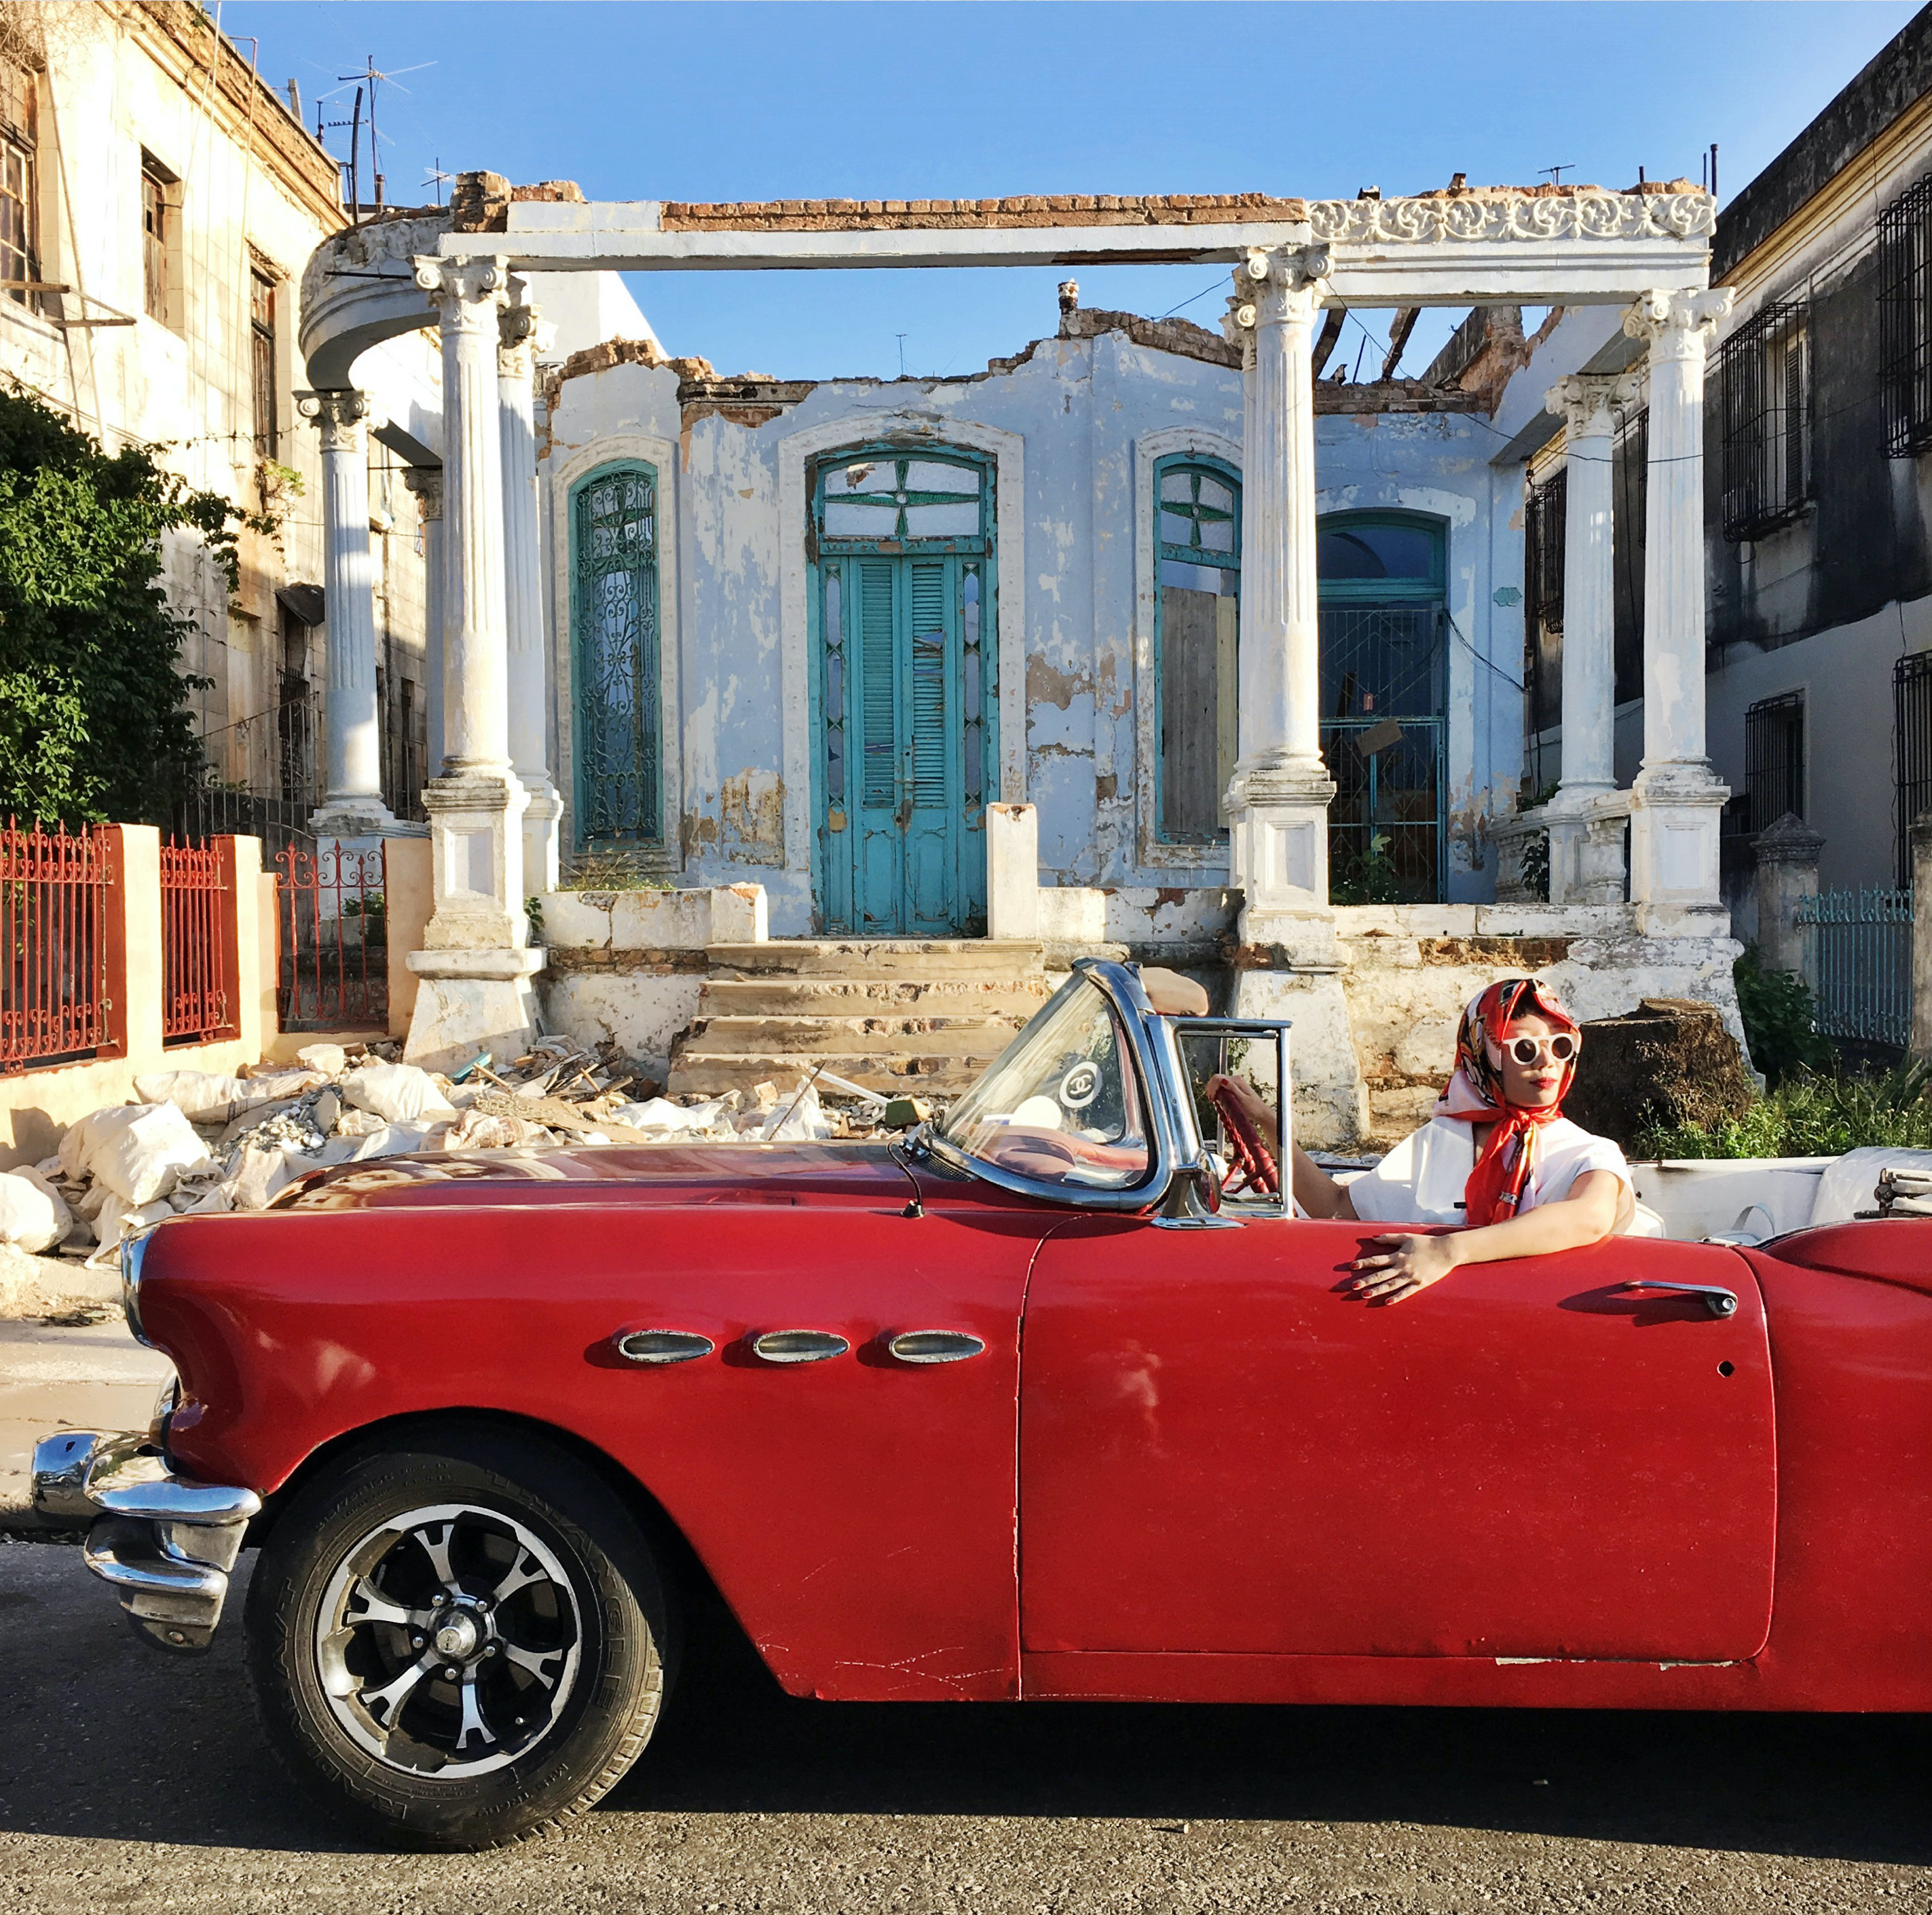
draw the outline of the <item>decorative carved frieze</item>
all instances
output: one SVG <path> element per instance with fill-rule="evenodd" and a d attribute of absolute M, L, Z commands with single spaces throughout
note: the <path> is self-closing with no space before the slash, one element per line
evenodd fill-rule
<path fill-rule="evenodd" d="M 415 257 L 432 252 L 441 236 L 451 230 L 450 218 L 446 215 L 379 221 L 339 233 L 322 243 L 310 255 L 302 276 L 302 310 L 306 315 L 327 301 L 333 291 L 350 290 L 359 283 L 386 278 L 404 285 L 410 280 Z"/>
<path fill-rule="evenodd" d="M 1308 203 L 1309 226 L 1316 241 L 1346 244 L 1564 240 L 1591 241 L 1667 237 L 1688 239 L 1708 236 L 1715 229 L 1715 202 L 1704 192 L 1640 194 L 1581 191 L 1559 197 L 1478 196 L 1370 200 L 1320 200 Z"/>

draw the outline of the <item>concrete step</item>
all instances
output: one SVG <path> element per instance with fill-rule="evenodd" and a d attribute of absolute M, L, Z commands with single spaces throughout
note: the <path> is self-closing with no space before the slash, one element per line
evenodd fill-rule
<path fill-rule="evenodd" d="M 890 1095 L 934 1094 L 949 1097 L 962 1094 L 974 1084 L 1004 1045 L 980 1052 L 940 1057 L 881 1050 L 850 1054 L 761 1052 L 741 1055 L 694 1055 L 682 1050 L 672 1062 L 668 1089 L 669 1094 L 715 1095 L 729 1089 L 747 1089 L 768 1080 L 788 1092 L 800 1076 L 808 1077 L 820 1067 L 868 1088 Z"/>
<path fill-rule="evenodd" d="M 682 1059 L 722 1055 L 892 1053 L 923 1056 L 998 1054 L 1024 1024 L 1025 1017 L 809 1016 L 730 1016 L 706 1017 L 700 1013 L 680 1046 Z"/>
<path fill-rule="evenodd" d="M 931 980 L 943 978 L 1011 979 L 1042 974 L 1043 946 L 1035 941 L 978 940 L 782 940 L 757 944 L 711 945 L 706 953 L 712 974 L 747 977 L 824 977 L 839 979 L 889 977 Z"/>
<path fill-rule="evenodd" d="M 1042 974 L 1002 980 L 964 978 L 772 977 L 707 979 L 702 989 L 700 1012 L 702 1016 L 1031 1016 L 1052 994 L 1052 983 Z"/>

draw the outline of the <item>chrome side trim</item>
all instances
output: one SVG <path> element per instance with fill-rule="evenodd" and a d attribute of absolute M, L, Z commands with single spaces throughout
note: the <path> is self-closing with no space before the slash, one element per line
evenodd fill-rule
<path fill-rule="evenodd" d="M 664 1329 L 646 1329 L 616 1334 L 610 1340 L 618 1355 L 628 1362 L 642 1366 L 665 1366 L 686 1362 L 712 1355 L 716 1346 L 712 1340 L 698 1333 Z"/>
<path fill-rule="evenodd" d="M 804 1329 L 790 1329 L 755 1334 L 748 1340 L 749 1349 L 761 1360 L 775 1364 L 797 1364 L 823 1361 L 844 1355 L 851 1347 L 847 1339 L 832 1333 Z"/>
<path fill-rule="evenodd" d="M 986 1347 L 982 1340 L 969 1333 L 940 1329 L 903 1331 L 891 1337 L 886 1346 L 891 1355 L 901 1362 L 919 1365 L 945 1364 L 966 1360 L 983 1353 Z"/>
<path fill-rule="evenodd" d="M 82 1553 L 88 1569 L 116 1589 L 136 1632 L 154 1646 L 172 1652 L 196 1652 L 208 1648 L 222 1613 L 231 1572 L 251 1518 L 261 1509 L 260 1496 L 247 1487 L 206 1484 L 178 1475 L 140 1433 L 62 1432 L 36 1445 L 32 1475 L 34 1507 L 44 1515 L 65 1525 L 92 1521 Z"/>
<path fill-rule="evenodd" d="M 137 1341 L 146 1347 L 153 1348 L 144 1331 L 140 1305 L 140 1292 L 142 1267 L 150 1233 L 144 1232 L 123 1238 L 119 1248 L 119 1264 L 124 1313 L 130 1330 Z"/>

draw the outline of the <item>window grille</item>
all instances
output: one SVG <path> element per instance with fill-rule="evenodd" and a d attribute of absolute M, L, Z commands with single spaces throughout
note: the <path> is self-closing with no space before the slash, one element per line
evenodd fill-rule
<path fill-rule="evenodd" d="M 250 313 L 254 432 L 256 454 L 263 459 L 274 460 L 278 457 L 278 413 L 276 380 L 276 287 L 273 277 L 254 267 L 250 272 Z"/>
<path fill-rule="evenodd" d="M 659 644 L 656 471 L 640 464 L 601 470 L 580 484 L 574 494 L 572 522 L 574 676 L 578 837 L 583 844 L 656 844 L 661 841 Z"/>
<path fill-rule="evenodd" d="M 1910 829 L 1915 819 L 1932 807 L 1932 651 L 1902 656 L 1895 664 L 1894 677 L 1895 765 L 1896 770 L 1895 858 L 1898 884 L 1904 887 L 1912 882 Z"/>
<path fill-rule="evenodd" d="M 169 182 L 156 163 L 144 158 L 142 176 L 142 220 L 145 311 L 150 317 L 166 323 L 168 318 L 168 254 L 171 238 Z"/>
<path fill-rule="evenodd" d="M 1881 374 L 1886 410 L 1888 454 L 1893 457 L 1910 456 L 1932 446 L 1932 175 L 1928 175 L 1880 212 L 1877 219 Z"/>
<path fill-rule="evenodd" d="M 1159 580 L 1156 614 L 1158 760 L 1156 812 L 1160 837 L 1175 842 L 1213 842 L 1226 827 L 1222 802 L 1236 756 L 1236 688 L 1240 506 L 1240 481 L 1220 463 L 1178 458 L 1160 461 L 1154 472 L 1156 563 Z"/>
<path fill-rule="evenodd" d="M 1532 624 L 1550 631 L 1561 631 L 1563 626 L 1567 505 L 1567 470 L 1560 467 L 1544 483 L 1529 488 L 1526 510 L 1526 604 Z"/>
<path fill-rule="evenodd" d="M 1748 707 L 1745 716 L 1746 778 L 1744 830 L 1763 832 L 1788 813 L 1805 815 L 1804 695 L 1800 691 L 1757 701 Z"/>
<path fill-rule="evenodd" d="M 1759 537 L 1796 518 L 1810 496 L 1808 338 L 1805 308 L 1796 302 L 1769 305 L 1724 342 L 1718 353 L 1718 377 L 1723 423 L 1723 536 L 1731 542 Z"/>
<path fill-rule="evenodd" d="M 28 289 L 40 277 L 35 227 L 34 84 L 33 76 L 8 63 L 0 62 L 0 291 L 20 304 L 38 306 L 38 296 Z"/>

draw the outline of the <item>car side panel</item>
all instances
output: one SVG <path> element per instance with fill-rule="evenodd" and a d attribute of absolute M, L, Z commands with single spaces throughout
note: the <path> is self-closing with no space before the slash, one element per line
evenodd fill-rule
<path fill-rule="evenodd" d="M 650 1490 L 687 1538 L 778 1678 L 794 1693 L 862 1699 L 995 1699 L 1016 1694 L 1016 1436 L 1018 1313 L 1042 1216 L 972 1205 L 908 1220 L 892 1208 L 712 1204 L 644 1211 L 498 1206 L 184 1220 L 157 1233 L 142 1287 L 147 1332 L 178 1361 L 189 1395 L 170 1432 L 170 1452 L 196 1474 L 272 1493 L 322 1445 L 388 1418 L 460 1407 L 507 1412 L 566 1430 L 608 1454 Z M 712 1356 L 660 1369 L 626 1364 L 611 1348 L 614 1332 L 653 1327 L 699 1331 L 718 1346 Z M 984 1354 L 959 1363 L 914 1367 L 890 1358 L 883 1340 L 914 1328 L 960 1329 L 984 1340 Z M 780 1367 L 751 1355 L 747 1336 L 782 1328 L 832 1331 L 853 1347 L 832 1361 Z"/>

